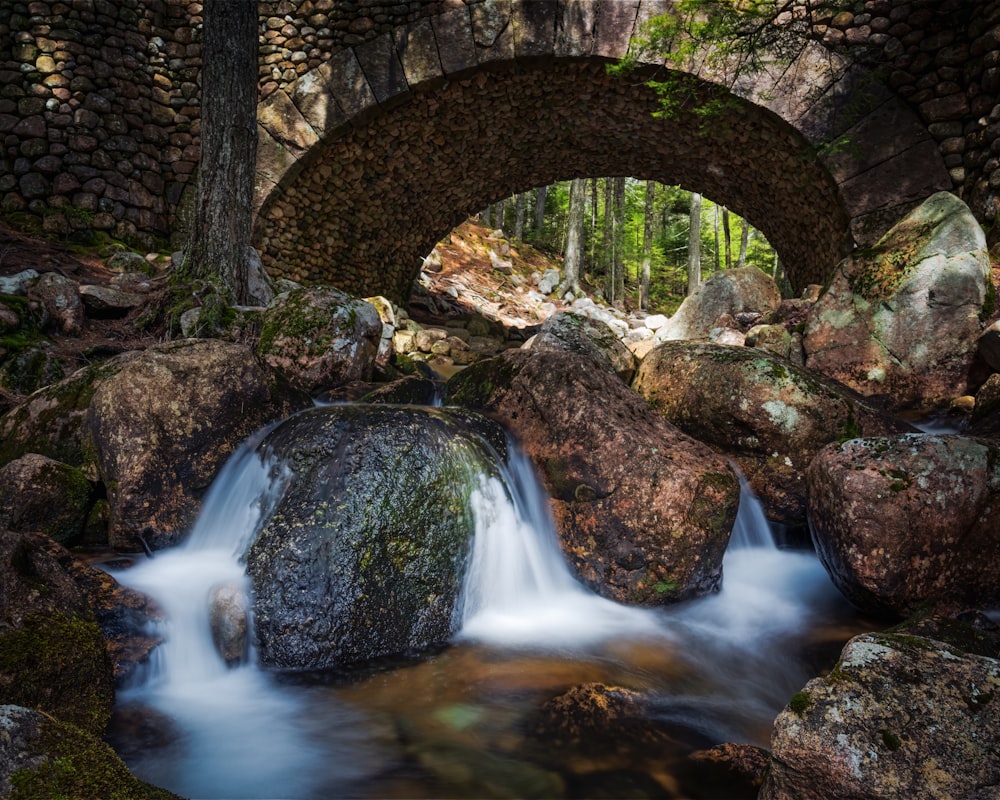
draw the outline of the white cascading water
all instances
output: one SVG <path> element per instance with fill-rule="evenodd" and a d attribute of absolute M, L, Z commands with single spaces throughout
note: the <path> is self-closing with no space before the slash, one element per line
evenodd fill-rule
<path fill-rule="evenodd" d="M 482 477 L 471 499 L 476 529 L 456 620 L 461 628 L 456 638 L 490 646 L 578 652 L 615 640 L 655 641 L 684 655 L 694 673 L 710 677 L 709 688 L 681 686 L 664 698 L 662 717 L 702 730 L 720 741 L 747 741 L 760 722 L 770 720 L 809 676 L 782 662 L 780 646 L 810 624 L 828 603 L 841 602 L 814 555 L 777 550 L 757 501 L 745 487 L 732 545 L 724 560 L 725 589 L 717 595 L 668 609 L 649 610 L 621 606 L 594 595 L 573 578 L 560 551 L 545 496 L 527 459 L 518 453 L 503 471 L 503 479 Z M 325 708 L 321 724 L 310 712 L 306 689 L 281 685 L 251 662 L 229 669 L 215 650 L 209 627 L 208 596 L 220 583 L 238 583 L 249 591 L 240 559 L 278 498 L 289 475 L 278 466 L 263 463 L 255 450 L 263 432 L 236 452 L 215 481 L 187 543 L 115 574 L 119 581 L 155 597 L 169 618 L 145 682 L 120 694 L 121 703 L 149 706 L 170 717 L 179 735 L 170 752 L 129 758 L 128 764 L 144 779 L 190 797 L 310 797 L 337 774 L 346 786 L 362 785 L 374 758 L 363 754 L 364 743 L 337 731 L 356 730 L 359 712 L 343 707 Z M 324 733 L 308 730 L 310 720 L 322 726 Z"/>

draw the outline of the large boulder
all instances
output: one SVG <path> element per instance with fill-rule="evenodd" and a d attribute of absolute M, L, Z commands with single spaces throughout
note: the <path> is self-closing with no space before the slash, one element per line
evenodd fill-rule
<path fill-rule="evenodd" d="M 878 412 L 846 388 L 763 350 L 693 342 L 666 342 L 644 358 L 633 385 L 659 413 L 682 430 L 735 459 L 764 504 L 768 518 L 783 524 L 803 527 L 806 523 L 806 492 L 805 471 L 814 456 L 825 444 L 859 436 L 914 430 L 910 425 Z"/>
<path fill-rule="evenodd" d="M 82 536 L 94 499 L 93 487 L 80 470 L 38 454 L 28 454 L 0 468 L 0 526 L 13 531 L 31 531 L 43 533 L 62 543 L 71 543 Z"/>
<path fill-rule="evenodd" d="M 113 680 L 112 667 L 101 632 L 86 594 L 51 551 L 54 545 L 48 537 L 0 530 L 0 704 L 16 704 L 38 709 L 98 735 L 102 734 L 109 718 L 113 701 Z"/>
<path fill-rule="evenodd" d="M 684 339 L 708 339 L 713 328 L 720 327 L 720 318 L 728 315 L 732 317 L 745 312 L 752 312 L 763 315 L 775 311 L 781 303 L 781 295 L 773 279 L 755 266 L 716 272 L 697 288 L 695 292 L 685 299 L 670 320 L 656 331 L 656 342 Z"/>
<path fill-rule="evenodd" d="M 517 350 L 469 367 L 446 384 L 448 401 L 489 414 L 513 431 L 534 463 L 549 494 L 562 547 L 578 577 L 598 594 L 621 602 L 654 605 L 695 597 L 718 589 L 721 578 L 721 563 L 738 506 L 738 482 L 726 459 L 671 426 L 613 374 L 588 357 L 570 352 Z"/>
<path fill-rule="evenodd" d="M 132 774 L 113 750 L 97 736 L 71 724 L 53 718 L 42 712 L 12 704 L 0 705 L 0 797 L 33 798 L 106 798 L 110 800 L 177 800 L 176 795 L 140 781 Z"/>
<path fill-rule="evenodd" d="M 309 399 L 291 390 L 244 345 L 212 340 L 185 340 L 115 357 L 114 372 L 94 390 L 89 405 L 88 422 L 100 475 L 107 489 L 111 513 L 109 539 L 116 549 L 137 550 L 144 543 L 154 550 L 175 544 L 194 520 L 203 495 L 226 458 L 254 431 L 307 405 Z"/>
<path fill-rule="evenodd" d="M 284 374 L 294 386 L 309 392 L 359 380 L 366 381 L 371 378 L 383 333 L 383 324 L 376 308 L 370 303 L 353 297 L 333 288 L 303 288 L 278 297 L 265 313 L 258 351 L 267 363 Z"/>
<path fill-rule="evenodd" d="M 462 568 L 475 526 L 468 500 L 481 475 L 497 471 L 492 451 L 478 431 L 503 439 L 503 433 L 493 422 L 467 414 L 457 417 L 441 410 L 375 405 L 321 407 L 292 417 L 270 432 L 260 446 L 260 453 L 285 465 L 292 475 L 272 515 L 247 554 L 247 569 L 253 581 L 255 624 L 262 664 L 283 669 L 317 669 L 330 668 L 421 649 L 445 642 L 454 632 L 454 611 L 461 582 Z"/>
<path fill-rule="evenodd" d="M 539 351 L 554 350 L 576 352 L 592 358 L 616 374 L 626 383 L 630 383 L 635 374 L 636 360 L 632 353 L 607 324 L 597 319 L 567 312 L 559 312 L 549 317 L 530 343 L 530 348 Z"/>
<path fill-rule="evenodd" d="M 827 447 L 816 456 L 807 472 L 810 529 L 817 552 L 838 588 L 858 607 L 872 613 L 904 616 L 921 607 L 974 605 L 988 607 L 1000 603 L 1000 450 L 969 436 L 912 434 L 895 437 L 858 439 Z"/>
<path fill-rule="evenodd" d="M 981 327 L 980 319 L 992 285 L 987 245 L 982 228 L 962 201 L 950 193 L 935 194 L 893 228 L 873 247 L 855 253 L 839 264 L 828 287 L 807 319 L 803 343 L 808 367 L 843 382 L 867 396 L 884 396 L 898 407 L 923 406 L 967 393 L 968 376 L 977 348 Z"/>
<path fill-rule="evenodd" d="M 771 741 L 772 761 L 760 800 L 829 800 L 833 798 L 876 800 L 922 800 L 995 798 L 1000 782 L 1000 659 L 972 654 L 937 639 L 901 634 L 865 634 L 850 640 L 828 677 L 811 680 L 776 719 Z"/>

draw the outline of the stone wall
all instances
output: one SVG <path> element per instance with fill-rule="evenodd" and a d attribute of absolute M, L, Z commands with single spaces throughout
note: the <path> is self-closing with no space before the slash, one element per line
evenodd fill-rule
<path fill-rule="evenodd" d="M 188 0 L 2 0 L 0 8 L 0 213 L 19 222 L 34 217 L 53 235 L 100 230 L 150 246 L 172 230 L 178 205 L 197 165 L 201 3 Z M 1000 206 L 1000 2 L 981 0 L 869 0 L 858 3 L 857 12 L 816 20 L 816 37 L 883 66 L 888 86 L 914 109 L 939 146 L 954 187 L 983 222 L 993 223 Z M 265 99 L 321 65 L 339 50 L 375 40 L 385 33 L 464 6 L 505 7 L 510 0 L 438 0 L 434 2 L 386 2 L 378 0 L 269 0 L 259 3 L 261 23 L 260 92 Z M 587 0 L 534 0 L 535 6 L 554 16 L 563 6 L 585 4 Z M 620 7 L 636 6 L 639 0 L 617 0 Z"/>
<path fill-rule="evenodd" d="M 167 236 L 173 210 L 198 161 L 199 71 L 200 48 L 197 43 L 200 4 L 178 0 L 44 0 L 14 2 L 0 2 L 0 132 L 4 146 L 0 154 L 0 212 L 16 221 L 34 217 L 50 235 L 98 230 L 151 247 L 155 237 Z"/>

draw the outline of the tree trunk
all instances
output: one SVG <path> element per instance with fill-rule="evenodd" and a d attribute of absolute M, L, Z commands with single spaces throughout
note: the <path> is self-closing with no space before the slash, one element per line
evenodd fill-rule
<path fill-rule="evenodd" d="M 569 204 L 569 219 L 566 246 L 563 265 L 563 279 L 558 289 L 558 293 L 561 297 L 568 291 L 576 295 L 582 294 L 579 281 L 584 251 L 584 228 L 587 186 L 585 177 L 571 181 Z"/>
<path fill-rule="evenodd" d="M 251 261 L 260 262 L 250 245 L 257 143 L 258 18 L 257 3 L 243 0 L 205 0 L 203 7 L 203 57 L 201 111 L 201 151 L 197 182 L 194 218 L 183 270 L 188 276 L 218 280 L 223 291 L 239 304 L 251 302 Z"/>
<path fill-rule="evenodd" d="M 649 180 L 646 185 L 643 238 L 643 254 L 641 272 L 639 306 L 641 310 L 648 310 L 651 266 L 652 246 L 654 235 L 655 207 L 655 181 Z"/>
<path fill-rule="evenodd" d="M 614 302 L 623 303 L 625 295 L 624 289 L 625 277 L 624 254 L 624 244 L 625 232 L 624 228 L 625 206 L 625 195 L 626 181 L 625 177 L 615 177 L 614 182 L 614 245 L 613 249 L 614 261 Z"/>
<path fill-rule="evenodd" d="M 737 267 L 742 268 L 746 266 L 746 259 L 749 239 L 750 225 L 744 218 L 742 225 L 738 262 Z"/>
<path fill-rule="evenodd" d="M 614 237 L 613 224 L 613 180 L 606 177 L 605 182 L 604 202 L 603 247 L 602 261 L 604 266 L 605 290 L 605 299 L 610 303 L 614 303 L 614 269 L 613 246 Z"/>
<path fill-rule="evenodd" d="M 715 243 L 714 260 L 714 272 L 718 272 L 721 268 L 720 257 L 720 240 L 719 223 L 720 221 L 719 208 L 718 204 L 714 204 L 714 239 Z"/>
<path fill-rule="evenodd" d="M 701 223 L 702 201 L 701 195 L 697 193 L 692 193 L 690 209 L 690 225 L 688 247 L 688 273 L 687 296 L 693 294 L 700 284 L 701 280 Z"/>
<path fill-rule="evenodd" d="M 534 218 L 535 236 L 537 241 L 541 241 L 544 233 L 544 227 L 545 209 L 548 186 L 542 186 L 537 189 L 536 196 Z"/>
<path fill-rule="evenodd" d="M 514 239 L 519 242 L 523 240 L 526 203 L 526 193 L 523 192 L 517 195 L 515 211 Z"/>
<path fill-rule="evenodd" d="M 480 220 L 484 227 L 491 228 L 492 222 L 492 205 L 487 205 L 480 215 Z"/>
<path fill-rule="evenodd" d="M 727 207 L 723 207 L 722 214 L 723 229 L 725 246 L 725 267 L 727 270 L 732 269 L 732 243 L 730 223 L 730 215 Z"/>

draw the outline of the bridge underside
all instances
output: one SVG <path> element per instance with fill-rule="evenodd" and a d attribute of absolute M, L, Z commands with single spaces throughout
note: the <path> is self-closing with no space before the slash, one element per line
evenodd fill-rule
<path fill-rule="evenodd" d="M 529 188 L 581 176 L 628 176 L 684 186 L 725 205 L 763 232 L 782 257 L 794 287 L 822 281 L 850 246 L 849 221 L 835 183 L 803 137 L 774 114 L 736 98 L 731 109 L 708 118 L 688 113 L 669 120 L 655 118 L 656 97 L 638 82 L 609 77 L 601 64 L 577 62 L 502 69 L 411 91 L 399 104 L 314 146 L 259 213 L 255 238 L 269 272 L 303 282 L 332 284 L 353 293 L 405 299 L 424 255 L 457 224 L 487 204 Z"/>

